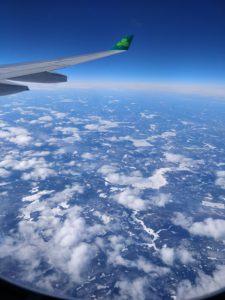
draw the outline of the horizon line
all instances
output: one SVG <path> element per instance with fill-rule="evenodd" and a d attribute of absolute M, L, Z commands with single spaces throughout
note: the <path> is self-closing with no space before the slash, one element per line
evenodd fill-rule
<path fill-rule="evenodd" d="M 155 82 L 153 81 L 105 81 L 99 80 L 95 81 L 91 80 L 74 80 L 63 83 L 51 84 L 47 85 L 45 84 L 41 84 L 27 83 L 31 90 L 48 90 L 50 91 L 58 89 L 60 90 L 83 89 L 98 89 L 105 90 L 103 89 L 115 90 L 125 90 L 151 92 L 165 92 L 187 94 L 195 94 L 205 96 L 214 96 L 222 98 L 225 98 L 225 83 L 224 85 L 204 83 L 197 84 L 191 83 L 172 82 L 164 81 Z"/>

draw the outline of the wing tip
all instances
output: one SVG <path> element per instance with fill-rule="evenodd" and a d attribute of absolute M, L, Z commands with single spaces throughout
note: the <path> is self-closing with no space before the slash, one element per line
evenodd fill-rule
<path fill-rule="evenodd" d="M 111 49 L 112 50 L 128 50 L 130 46 L 133 39 L 134 35 L 130 34 L 132 35 L 128 35 L 124 37 L 114 45 Z"/>

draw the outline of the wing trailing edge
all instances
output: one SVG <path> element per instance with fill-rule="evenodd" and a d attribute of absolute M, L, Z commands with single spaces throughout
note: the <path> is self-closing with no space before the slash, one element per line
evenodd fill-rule
<path fill-rule="evenodd" d="M 57 83 L 66 82 L 67 80 L 67 76 L 58 73 L 54 73 L 45 71 L 46 72 L 43 72 L 32 74 L 15 77 L 12 77 L 11 80 L 16 81 L 28 82 L 39 83 Z"/>
<path fill-rule="evenodd" d="M 26 86 L 17 84 L 5 81 L 1 81 L 3 82 L 0 82 L 0 96 L 3 96 L 17 93 L 27 91 L 30 89 Z"/>

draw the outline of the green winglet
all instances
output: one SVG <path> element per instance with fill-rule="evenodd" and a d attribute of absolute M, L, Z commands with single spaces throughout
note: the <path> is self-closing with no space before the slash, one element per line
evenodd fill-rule
<path fill-rule="evenodd" d="M 128 35 L 123 38 L 112 47 L 111 50 L 128 50 L 132 41 L 133 37 L 133 35 Z"/>

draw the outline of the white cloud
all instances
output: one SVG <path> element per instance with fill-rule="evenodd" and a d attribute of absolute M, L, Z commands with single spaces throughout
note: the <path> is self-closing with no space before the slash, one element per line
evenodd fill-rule
<path fill-rule="evenodd" d="M 175 211 L 174 216 L 171 221 L 174 223 L 172 224 L 178 225 L 185 229 L 189 228 L 192 224 L 193 221 L 191 217 L 186 217 L 183 213 L 177 212 L 176 213 Z"/>
<path fill-rule="evenodd" d="M 223 203 L 218 202 L 204 201 L 203 199 L 202 204 L 204 206 L 214 208 L 221 209 L 225 209 L 225 204 Z"/>
<path fill-rule="evenodd" d="M 119 288 L 119 297 L 116 299 L 127 300 L 125 299 L 138 300 L 143 300 L 148 298 L 148 296 L 146 292 L 147 283 L 147 279 L 144 277 L 139 277 L 141 278 L 137 278 L 132 281 L 130 281 L 126 279 L 119 281 L 116 282 L 115 287 Z"/>
<path fill-rule="evenodd" d="M 148 147 L 152 145 L 148 142 L 148 138 L 146 139 L 136 139 L 130 136 L 127 136 L 123 137 L 119 137 L 118 140 L 121 141 L 131 141 L 135 147 Z"/>
<path fill-rule="evenodd" d="M 53 118 L 50 116 L 47 115 L 45 116 L 40 117 L 36 120 L 34 120 L 30 121 L 30 124 L 42 124 L 53 121 Z"/>
<path fill-rule="evenodd" d="M 125 241 L 123 237 L 118 235 L 119 236 L 114 235 L 113 236 L 109 236 L 109 238 L 108 238 L 110 243 L 109 246 L 106 251 L 108 259 L 107 260 L 108 263 L 116 266 L 119 265 L 128 266 L 130 265 L 130 261 L 123 258 L 121 254 L 123 249 L 125 248 L 130 241 L 128 240 Z"/>
<path fill-rule="evenodd" d="M 52 152 L 48 151 L 44 150 L 46 151 L 35 151 L 34 150 L 33 155 L 37 157 L 46 156 L 50 155 L 51 153 Z"/>
<path fill-rule="evenodd" d="M 95 157 L 92 153 L 86 152 L 84 153 L 80 156 L 84 159 L 90 160 L 94 158 Z"/>
<path fill-rule="evenodd" d="M 49 177 L 52 176 L 56 175 L 56 172 L 53 170 L 47 167 L 38 166 L 40 167 L 35 167 L 31 172 L 27 173 L 23 173 L 21 177 L 24 180 L 44 180 Z"/>
<path fill-rule="evenodd" d="M 172 221 L 175 225 L 178 225 L 182 227 L 194 235 L 205 236 L 213 238 L 217 240 L 224 240 L 225 238 L 225 220 L 221 219 L 219 219 L 207 218 L 202 221 L 198 222 L 194 222 L 192 218 L 188 217 L 181 213 L 176 213 Z"/>
<path fill-rule="evenodd" d="M 65 189 L 52 195 L 46 200 L 49 206 L 52 207 L 51 212 L 49 215 L 53 214 L 54 216 L 58 214 L 61 215 L 62 213 L 62 209 L 64 208 L 68 208 L 69 206 L 67 202 L 71 199 L 75 193 L 79 194 L 83 193 L 83 189 L 80 185 L 76 184 L 75 184 L 71 186 L 66 186 Z M 46 207 L 46 212 L 48 212 L 49 208 L 49 207 L 45 205 L 45 201 L 39 201 L 42 197 L 44 195 L 48 195 L 52 194 L 52 191 L 44 190 L 33 195 L 29 195 L 22 198 L 22 201 L 30 202 L 30 204 L 26 206 L 21 210 L 21 213 L 27 221 L 31 218 L 31 213 L 35 211 L 43 212 L 44 213 Z"/>
<path fill-rule="evenodd" d="M 6 155 L 2 161 L 1 160 L 0 165 L 5 167 L 6 168 L 12 168 L 13 170 L 17 170 L 22 171 L 30 169 L 47 163 L 45 161 L 43 158 L 27 158 L 19 160 L 16 159 L 12 156 L 14 155 Z"/>
<path fill-rule="evenodd" d="M 157 206 L 160 207 L 164 207 L 167 203 L 172 202 L 171 197 L 171 195 L 170 194 L 160 193 L 158 195 L 151 198 L 151 202 L 152 204 Z"/>
<path fill-rule="evenodd" d="M 216 174 L 217 178 L 215 182 L 215 184 L 219 186 L 224 189 L 225 189 L 225 171 L 217 171 Z"/>
<path fill-rule="evenodd" d="M 176 164 L 178 164 L 178 170 L 190 170 L 190 168 L 192 168 L 198 165 L 198 164 L 202 164 L 204 162 L 201 160 L 194 160 L 190 158 L 183 156 L 185 155 L 176 154 L 168 152 L 164 154 L 167 161 Z"/>
<path fill-rule="evenodd" d="M 83 127 L 86 129 L 92 131 L 106 132 L 108 130 L 112 128 L 114 128 L 118 127 L 118 123 L 113 121 L 107 120 L 105 120 L 99 117 L 94 117 L 94 118 L 96 122 L 95 124 L 88 124 Z"/>
<path fill-rule="evenodd" d="M 138 148 L 139 147 L 148 147 L 152 145 L 145 139 L 133 139 L 130 141 L 132 141 L 134 146 Z"/>
<path fill-rule="evenodd" d="M 162 137 L 160 138 L 165 138 L 165 139 L 176 136 L 176 132 L 174 131 L 165 131 L 167 132 L 163 132 L 160 136 Z"/>
<path fill-rule="evenodd" d="M 136 171 L 133 172 L 129 175 L 119 174 L 114 166 L 110 166 L 104 165 L 106 166 L 101 167 L 98 171 L 104 175 L 106 180 L 113 184 L 122 185 L 130 185 L 135 188 L 142 189 L 159 189 L 167 184 L 167 181 L 164 175 L 164 174 L 172 169 L 169 168 L 164 168 L 156 169 L 150 177 L 143 177 L 141 173 L 142 172 Z"/>
<path fill-rule="evenodd" d="M 72 275 L 74 281 L 77 282 L 81 282 L 82 280 L 82 274 L 84 270 L 84 266 L 87 266 L 90 261 L 90 260 L 92 257 L 92 255 L 90 255 L 90 251 L 92 247 L 89 244 L 82 242 L 76 247 L 72 250 L 71 256 L 68 262 L 68 273 Z"/>
<path fill-rule="evenodd" d="M 168 247 L 164 247 L 160 250 L 160 254 L 161 258 L 165 264 L 169 265 L 173 265 L 173 264 L 175 257 L 175 252 L 173 248 Z"/>
<path fill-rule="evenodd" d="M 166 267 L 161 267 L 154 264 L 153 264 L 142 257 L 135 261 L 134 264 L 138 269 L 143 271 L 147 274 L 151 273 L 155 273 L 159 276 L 162 276 L 170 272 L 170 269 Z"/>
<path fill-rule="evenodd" d="M 78 184 L 74 184 L 71 186 L 66 186 L 64 190 L 60 192 L 58 192 L 52 196 L 52 201 L 55 203 L 59 203 L 67 201 L 71 199 L 71 198 L 75 193 L 82 194 L 84 190 L 82 186 Z"/>
<path fill-rule="evenodd" d="M 106 253 L 108 258 L 107 261 L 109 264 L 113 264 L 115 266 L 119 266 L 117 265 L 123 266 L 129 268 L 135 268 L 149 275 L 151 273 L 158 276 L 162 276 L 170 272 L 170 268 L 166 267 L 159 266 L 150 262 L 143 257 L 139 257 L 135 259 L 130 260 L 123 257 L 122 255 L 124 251 L 132 242 L 133 241 L 129 238 L 124 238 L 123 236 L 117 235 L 111 235 L 113 236 L 109 236 L 108 241 L 109 239 L 109 245 L 106 246 Z"/>
<path fill-rule="evenodd" d="M 110 216 L 99 211 L 95 211 L 93 214 L 99 218 L 104 224 L 106 224 L 110 223 L 110 222 L 112 219 Z"/>
<path fill-rule="evenodd" d="M 38 200 L 44 195 L 48 195 L 52 193 L 54 191 L 50 190 L 44 190 L 42 191 L 41 191 L 37 193 L 23 197 L 22 200 L 24 202 L 32 202 Z"/>
<path fill-rule="evenodd" d="M 190 299 L 191 299 L 202 296 L 206 296 L 213 292 L 214 292 L 220 289 L 224 288 L 225 269 L 225 265 L 219 265 L 213 273 L 212 275 L 208 275 L 199 270 L 199 272 L 194 284 L 192 284 L 189 280 L 185 280 L 181 281 L 178 285 L 177 292 L 177 300 Z"/>
<path fill-rule="evenodd" d="M 6 155 L 2 161 L 0 163 L 0 167 L 5 167 L 3 168 L 10 169 L 20 171 L 26 171 L 28 172 L 22 174 L 21 178 L 25 180 L 35 180 L 39 179 L 43 180 L 50 176 L 56 175 L 56 172 L 51 168 L 51 164 L 46 162 L 45 158 L 41 157 L 34 157 L 28 158 L 30 157 L 21 158 L 18 160 L 15 155 Z M 30 154 L 35 155 L 35 151 Z M 29 153 L 24 153 L 27 154 L 29 157 Z M 39 154 L 39 152 L 36 153 Z"/>
<path fill-rule="evenodd" d="M 142 118 L 151 119 L 152 119 L 158 115 L 154 114 L 151 114 L 143 112 L 140 113 L 140 114 Z"/>
<path fill-rule="evenodd" d="M 30 136 L 26 135 L 24 135 L 20 134 L 20 135 L 15 136 L 8 139 L 9 141 L 18 145 L 28 145 L 29 143 L 30 141 L 31 143 L 32 138 Z"/>
<path fill-rule="evenodd" d="M 56 118 L 61 119 L 65 118 L 67 115 L 68 114 L 60 112 L 54 111 L 51 112 Z"/>
<path fill-rule="evenodd" d="M 81 137 L 80 137 L 78 128 L 72 127 L 63 127 L 59 126 L 54 128 L 55 131 L 61 132 L 65 135 L 71 135 L 70 139 L 70 141 L 68 137 L 63 139 L 65 141 L 72 142 L 76 141 L 80 141 L 81 139 Z"/>
<path fill-rule="evenodd" d="M 125 141 L 129 141 L 133 143 L 133 146 L 138 148 L 141 147 L 148 147 L 152 146 L 149 142 L 149 138 L 143 139 L 136 139 L 131 136 L 127 136 L 129 135 L 121 137 L 118 138 L 114 136 L 107 139 L 112 142 Z"/>
<path fill-rule="evenodd" d="M 6 140 L 19 146 L 24 146 L 29 145 L 29 144 L 32 140 L 32 138 L 28 131 L 26 129 L 19 127 L 13 127 L 7 126 L 3 128 L 2 127 L 2 131 L 0 131 L 0 138 L 6 139 Z"/>
<path fill-rule="evenodd" d="M 183 246 L 179 246 L 178 248 L 174 248 L 168 247 L 165 245 L 160 249 L 159 254 L 159 255 L 163 262 L 167 265 L 171 266 L 176 262 L 174 261 L 179 261 L 183 264 L 186 265 L 194 262 L 195 260 L 193 257 L 193 253 Z"/>
<path fill-rule="evenodd" d="M 180 260 L 182 264 L 186 264 L 193 263 L 195 261 L 193 257 L 192 253 L 185 248 L 183 247 L 179 247 L 181 248 L 176 249 L 176 258 L 178 258 Z"/>
<path fill-rule="evenodd" d="M 217 219 L 207 218 L 201 222 L 197 222 L 193 223 L 189 229 L 189 232 L 195 235 L 200 235 L 205 236 L 212 237 L 215 239 L 225 239 L 225 220 L 221 219 Z"/>
<path fill-rule="evenodd" d="M 148 178 L 149 180 L 150 181 L 148 186 L 153 189 L 159 189 L 164 186 L 167 185 L 167 181 L 164 175 L 167 172 L 172 170 L 169 168 L 159 168 L 161 169 L 156 169 L 151 177 Z"/>
<path fill-rule="evenodd" d="M 140 198 L 140 194 L 138 190 L 134 189 L 126 188 L 125 190 L 121 192 L 116 194 L 112 197 L 113 199 L 114 200 L 120 204 L 130 209 L 138 211 L 140 210 L 144 210 L 146 207 L 146 202 L 142 199 Z"/>
<path fill-rule="evenodd" d="M 51 121 L 54 119 L 50 116 L 41 116 L 43 117 L 39 117 L 38 120 L 46 122 L 44 121 Z"/>
<path fill-rule="evenodd" d="M 11 173 L 3 168 L 0 168 L 0 177 L 8 177 L 10 174 Z"/>
<path fill-rule="evenodd" d="M 104 165 L 100 168 L 98 169 L 100 170 L 98 170 L 101 174 L 106 175 L 113 173 L 117 172 L 116 171 L 116 167 L 112 165 Z"/>

